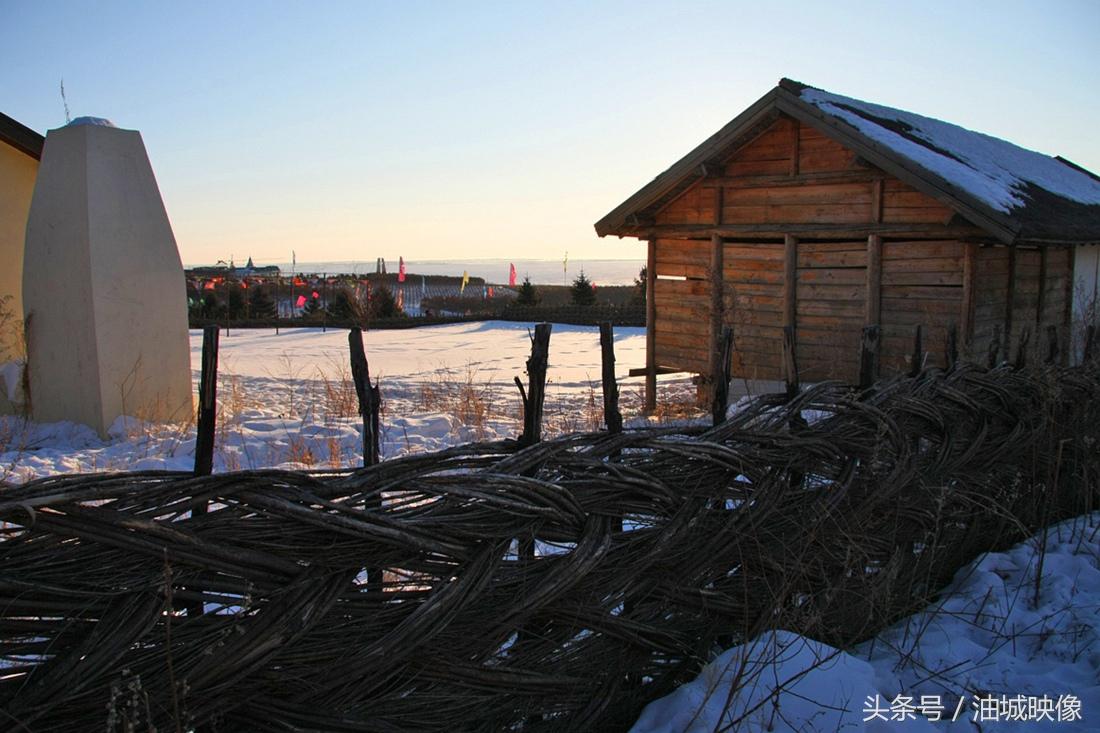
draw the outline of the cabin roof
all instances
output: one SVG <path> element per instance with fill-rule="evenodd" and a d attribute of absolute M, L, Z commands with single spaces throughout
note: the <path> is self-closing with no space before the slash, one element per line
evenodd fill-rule
<path fill-rule="evenodd" d="M 45 137 L 6 115 L 0 112 L 0 141 L 12 146 L 36 160 L 40 160 Z"/>
<path fill-rule="evenodd" d="M 871 163 L 946 204 L 1005 243 L 1063 243 L 1100 241 L 1100 178 L 1065 159 L 1028 150 L 1003 140 L 921 115 L 838 95 L 784 78 L 778 86 L 595 224 L 598 235 L 629 234 L 631 217 L 645 217 L 705 176 L 708 164 L 717 162 L 772 123 L 782 113 L 811 125 Z"/>

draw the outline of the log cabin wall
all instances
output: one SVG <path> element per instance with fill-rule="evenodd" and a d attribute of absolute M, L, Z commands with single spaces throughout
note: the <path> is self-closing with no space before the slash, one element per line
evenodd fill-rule
<path fill-rule="evenodd" d="M 1068 306 L 1072 284 L 1072 250 L 1067 247 L 1028 248 L 995 246 L 978 249 L 974 286 L 975 298 L 974 329 L 971 352 L 974 359 L 986 359 L 995 337 L 1000 345 L 999 354 L 1000 359 L 1014 358 L 1024 329 L 1030 333 L 1029 344 L 1034 354 L 1045 354 L 1048 327 L 1054 326 L 1064 331 L 1069 322 Z M 1063 353 L 1068 353 L 1067 344 L 1062 344 Z"/>
<path fill-rule="evenodd" d="M 955 210 L 860 161 L 855 154 L 811 127 L 782 116 L 732 155 L 711 175 L 696 183 L 655 213 L 655 229 L 680 226 L 743 227 L 746 236 L 725 236 L 723 251 L 723 322 L 733 326 L 735 342 L 733 375 L 750 379 L 779 379 L 784 309 L 784 225 L 800 231 L 811 225 L 852 226 L 844 234 L 802 236 L 795 245 L 794 328 L 799 369 L 804 380 L 838 379 L 856 382 L 861 328 L 876 319 L 881 328 L 880 353 L 882 369 L 887 372 L 909 368 L 916 325 L 922 325 L 927 364 L 943 364 L 949 325 L 957 325 L 962 348 L 972 328 L 977 348 L 996 317 L 1005 320 L 1007 291 L 983 270 L 1007 273 L 1006 247 L 980 248 L 950 236 Z M 715 331 L 710 319 L 710 279 L 711 243 L 703 234 L 657 239 L 656 359 L 659 366 L 705 374 Z M 1036 321 L 1039 259 L 1037 254 L 1020 257 L 1021 286 L 1013 301 L 1017 320 L 1029 312 Z M 913 226 L 914 233 L 869 237 L 885 225 Z M 1063 273 L 1065 258 L 1053 257 L 1046 264 L 1049 273 Z M 1051 318 L 1063 302 L 1052 296 L 1042 303 Z M 875 245 L 878 253 L 869 273 L 869 253 Z M 1048 280 L 1048 289 L 1057 290 L 1060 284 Z"/>

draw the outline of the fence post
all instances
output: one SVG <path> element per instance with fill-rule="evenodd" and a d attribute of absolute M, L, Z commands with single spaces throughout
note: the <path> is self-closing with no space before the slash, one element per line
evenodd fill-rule
<path fill-rule="evenodd" d="M 945 366 L 948 371 L 954 370 L 958 363 L 959 358 L 958 347 L 958 327 L 953 321 L 949 326 L 946 338 L 945 351 Z"/>
<path fill-rule="evenodd" d="M 541 424 L 545 394 L 545 387 L 550 335 L 553 326 L 549 323 L 538 323 L 532 338 L 532 348 L 531 355 L 527 361 L 527 372 L 529 376 L 528 391 L 524 391 L 521 381 L 516 376 L 515 380 L 520 390 L 524 408 L 524 428 L 519 440 L 520 447 L 527 447 L 539 442 L 541 438 Z"/>
<path fill-rule="evenodd" d="M 364 349 L 361 328 L 355 327 L 349 330 L 352 378 L 356 389 L 360 414 L 363 421 L 362 448 L 364 467 L 375 465 L 379 462 L 379 421 L 380 391 L 377 385 L 370 385 L 369 369 Z"/>
<path fill-rule="evenodd" d="M 715 427 L 725 421 L 728 407 L 729 395 L 729 389 L 733 342 L 733 331 L 731 326 L 725 325 L 722 330 L 718 347 L 719 355 L 715 363 L 712 378 L 714 390 L 712 405 L 712 423 Z"/>
<path fill-rule="evenodd" d="M 204 326 L 199 391 L 199 400 L 194 470 L 196 476 L 210 475 L 212 471 L 214 442 L 216 422 L 216 386 L 218 355 L 219 326 Z"/>
<path fill-rule="evenodd" d="M 1049 325 L 1047 329 L 1048 346 L 1046 360 L 1046 364 L 1059 364 L 1060 348 L 1058 330 L 1057 326 Z"/>
<path fill-rule="evenodd" d="M 1014 366 L 1017 369 L 1022 369 L 1026 367 L 1027 361 L 1027 355 L 1031 334 L 1030 327 L 1024 326 L 1021 330 L 1020 340 L 1017 349 L 1017 354 Z"/>
<path fill-rule="evenodd" d="M 996 367 L 998 363 L 1001 344 L 1001 328 L 998 324 L 994 326 L 993 336 L 988 348 L 988 366 L 991 370 Z"/>
<path fill-rule="evenodd" d="M 786 386 L 786 396 L 788 401 L 793 400 L 800 390 L 799 378 L 795 351 L 794 328 L 790 326 L 783 326 L 782 359 L 783 369 Z"/>
<path fill-rule="evenodd" d="M 879 327 L 875 325 L 868 325 L 863 327 L 861 337 L 861 347 L 859 389 L 864 390 L 869 388 L 877 381 L 879 373 Z"/>
<path fill-rule="evenodd" d="M 922 326 L 917 324 L 915 331 L 913 351 L 909 373 L 909 377 L 915 377 L 920 373 L 923 363 Z"/>
<path fill-rule="evenodd" d="M 614 434 L 622 432 L 622 416 L 619 410 L 618 402 L 620 393 L 615 378 L 614 366 L 615 362 L 612 322 L 604 321 L 599 324 L 602 364 L 602 382 L 605 423 L 609 432 Z"/>

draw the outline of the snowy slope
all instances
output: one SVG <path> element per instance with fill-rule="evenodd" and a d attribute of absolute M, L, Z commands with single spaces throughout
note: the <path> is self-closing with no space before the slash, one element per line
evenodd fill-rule
<path fill-rule="evenodd" d="M 939 602 L 850 651 L 842 651 L 786 631 L 775 631 L 720 655 L 693 681 L 646 707 L 631 733 L 676 733 L 728 729 L 747 731 L 1028 731 L 1035 730 L 1088 731 L 1100 729 L 1100 512 L 1059 524 L 1005 552 L 987 553 L 959 572 Z M 1042 570 L 1037 602 L 1035 581 L 1041 560 Z M 741 679 L 732 693 L 731 681 Z"/>

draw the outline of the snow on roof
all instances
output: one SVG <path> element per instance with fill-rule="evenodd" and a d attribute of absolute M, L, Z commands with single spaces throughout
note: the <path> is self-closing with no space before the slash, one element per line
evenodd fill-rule
<path fill-rule="evenodd" d="M 801 99 L 829 115 L 840 119 L 868 137 L 961 189 L 996 210 L 1008 213 L 1029 203 L 1029 183 L 1055 195 L 1085 205 L 1100 205 L 1100 181 L 1052 157 L 1022 148 L 1000 139 L 932 118 L 834 94 L 806 86 L 800 93 Z"/>

